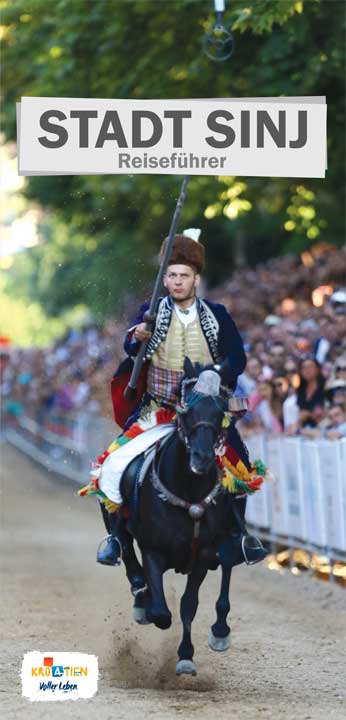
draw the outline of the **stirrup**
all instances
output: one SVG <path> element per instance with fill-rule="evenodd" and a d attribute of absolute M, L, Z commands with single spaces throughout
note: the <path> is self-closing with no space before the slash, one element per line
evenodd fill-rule
<path fill-rule="evenodd" d="M 245 561 L 247 565 L 252 565 L 257 563 L 261 561 L 268 555 L 268 551 L 264 547 L 261 541 L 257 536 L 247 534 L 242 536 L 241 545 L 243 554 Z"/>
<path fill-rule="evenodd" d="M 103 544 L 107 541 L 111 539 L 117 542 L 117 543 L 119 547 L 119 556 L 115 562 L 115 566 L 120 565 L 123 559 L 123 555 L 122 546 L 118 538 L 117 537 L 110 534 L 108 534 L 102 538 L 98 546 L 97 551 L 97 556 L 100 551 Z"/>

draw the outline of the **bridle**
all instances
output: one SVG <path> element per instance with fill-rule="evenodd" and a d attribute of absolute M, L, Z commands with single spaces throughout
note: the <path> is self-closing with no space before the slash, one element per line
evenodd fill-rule
<path fill-rule="evenodd" d="M 200 502 L 192 503 L 176 495 L 167 488 L 162 482 L 160 478 L 159 468 L 160 458 L 159 454 L 160 446 L 160 440 L 157 444 L 154 457 L 151 468 L 151 482 L 159 498 L 164 502 L 187 511 L 188 514 L 193 523 L 193 533 L 191 543 L 191 551 L 189 561 L 185 572 L 190 573 L 196 559 L 199 545 L 200 529 L 201 521 L 208 507 L 213 504 L 216 504 L 216 499 L 219 494 L 225 492 L 224 488 L 217 477 L 214 487 Z M 187 450 L 189 449 L 189 441 L 187 435 L 184 435 L 182 416 L 178 414 L 177 426 L 178 434 L 182 433 L 182 438 Z M 211 427 L 215 430 L 214 424 L 208 421 L 199 421 L 192 426 L 191 431 L 201 425 Z"/>
<path fill-rule="evenodd" d="M 218 476 L 214 486 L 207 496 L 199 502 L 193 503 L 179 497 L 166 488 L 163 484 L 160 478 L 159 467 L 159 449 L 160 443 L 158 443 L 153 462 L 151 472 L 151 482 L 161 500 L 173 506 L 185 509 L 193 522 L 193 533 L 191 545 L 191 553 L 189 562 L 187 572 L 191 572 L 192 567 L 196 558 L 199 544 L 200 528 L 201 521 L 207 508 L 212 504 L 215 504 L 217 496 L 224 491 L 224 487 L 219 481 Z M 183 380 L 180 402 L 176 406 L 176 419 L 178 436 L 183 443 L 188 452 L 190 449 L 190 436 L 197 428 L 204 427 L 212 429 L 215 437 L 214 449 L 220 446 L 226 432 L 225 428 L 221 428 L 219 433 L 213 422 L 206 420 L 200 420 L 194 423 L 187 433 L 184 421 L 184 416 L 200 401 L 207 396 L 197 392 L 194 397 L 187 402 L 185 396 L 186 386 L 196 382 L 197 378 Z M 220 398 L 211 396 L 217 406 Z M 224 412 L 223 408 L 218 406 L 220 411 Z M 227 388 L 221 388 L 227 392 Z"/>
<path fill-rule="evenodd" d="M 211 428 L 216 436 L 214 447 L 219 445 L 222 437 L 224 434 L 224 430 L 222 427 L 219 433 L 217 433 L 214 423 L 210 421 L 202 420 L 198 421 L 192 425 L 188 433 L 185 427 L 182 415 L 177 415 L 177 429 L 179 437 L 188 452 L 190 449 L 190 437 L 197 428 L 202 427 Z"/>
<path fill-rule="evenodd" d="M 197 378 L 187 379 L 182 381 L 182 386 L 181 399 L 180 403 L 176 405 L 176 418 L 178 434 L 185 447 L 189 452 L 190 448 L 190 437 L 197 428 L 202 427 L 211 428 L 216 438 L 214 445 L 214 448 L 219 446 L 225 434 L 224 428 L 221 428 L 219 433 L 213 422 L 206 420 L 199 420 L 190 427 L 188 432 L 187 432 L 183 418 L 189 411 L 193 407 L 199 403 L 202 399 L 206 397 L 201 394 L 197 394 L 193 401 L 187 402 L 185 398 L 186 392 L 186 386 L 196 382 Z M 212 397 L 213 400 L 218 409 L 224 412 L 223 408 L 218 405 L 219 397 Z M 221 386 L 221 389 L 228 393 L 228 389 Z"/>

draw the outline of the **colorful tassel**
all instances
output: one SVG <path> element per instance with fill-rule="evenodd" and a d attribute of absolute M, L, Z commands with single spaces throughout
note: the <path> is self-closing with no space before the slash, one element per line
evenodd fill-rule
<path fill-rule="evenodd" d="M 120 504 L 115 503 L 105 496 L 101 501 L 102 503 L 105 507 L 108 512 L 112 514 L 116 514 L 121 506 Z"/>
<path fill-rule="evenodd" d="M 249 471 L 234 448 L 225 442 L 224 446 L 219 448 L 215 457 L 218 468 L 223 472 L 221 482 L 228 491 L 233 494 L 252 494 L 260 489 L 264 480 L 272 479 L 272 475 L 262 460 L 255 460 Z M 89 484 L 79 490 L 78 495 L 82 497 L 89 495 L 98 495 L 108 511 L 112 513 L 117 512 L 120 506 L 109 500 L 99 488 L 98 481 L 102 465 L 108 456 L 117 449 L 155 425 L 172 422 L 176 416 L 176 411 L 160 408 L 156 403 L 152 403 L 146 414 L 137 421 L 126 431 L 112 442 L 107 449 L 98 458 L 98 463 L 92 467 L 92 477 Z M 229 416 L 225 415 L 222 425 L 225 429 L 229 426 L 230 420 Z"/>

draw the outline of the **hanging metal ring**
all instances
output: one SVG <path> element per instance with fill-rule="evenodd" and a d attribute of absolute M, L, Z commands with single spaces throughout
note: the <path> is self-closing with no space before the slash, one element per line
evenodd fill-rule
<path fill-rule="evenodd" d="M 217 23 L 213 27 L 211 31 L 204 36 L 203 41 L 203 49 L 205 54 L 211 61 L 222 62 L 230 58 L 233 54 L 235 46 L 234 38 L 231 32 L 222 25 Z"/>

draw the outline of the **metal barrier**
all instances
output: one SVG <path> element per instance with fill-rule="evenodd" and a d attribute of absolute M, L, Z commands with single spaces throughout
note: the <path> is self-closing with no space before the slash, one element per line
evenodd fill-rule
<path fill-rule="evenodd" d="M 324 555 L 332 560 L 346 561 L 346 439 L 333 441 L 323 440 L 308 440 L 298 437 L 282 437 L 268 438 L 264 436 L 254 436 L 246 440 L 251 459 L 263 458 L 275 477 L 275 481 L 264 484 L 260 492 L 248 498 L 246 517 L 247 521 L 262 538 L 274 544 L 303 549 L 309 552 Z"/>
<path fill-rule="evenodd" d="M 71 414 L 67 416 L 60 413 L 48 412 L 40 415 L 38 420 L 23 414 L 15 418 L 7 416 L 3 419 L 3 427 L 5 439 L 51 471 L 60 474 L 82 485 L 87 483 L 92 463 L 103 450 L 107 447 L 117 434 L 117 429 L 113 421 L 92 414 L 82 413 Z"/>
<path fill-rule="evenodd" d="M 298 437 L 267 437 L 262 434 L 245 439 L 252 460 L 260 458 L 265 461 L 275 477 L 274 481 L 263 484 L 261 491 L 248 498 L 246 518 L 248 523 L 260 537 L 274 545 L 303 549 L 309 552 L 324 555 L 333 560 L 346 562 L 346 439 L 334 441 L 322 440 L 308 440 Z M 84 413 L 66 416 L 48 413 L 36 420 L 24 414 L 15 419 L 5 418 L 4 429 L 6 439 L 50 470 L 67 477 L 82 485 L 86 483 L 89 475 L 91 462 L 106 448 L 117 433 L 117 428 L 111 420 Z"/>

